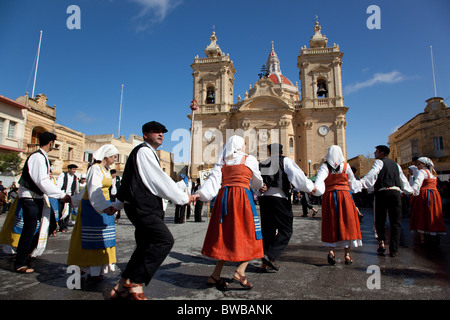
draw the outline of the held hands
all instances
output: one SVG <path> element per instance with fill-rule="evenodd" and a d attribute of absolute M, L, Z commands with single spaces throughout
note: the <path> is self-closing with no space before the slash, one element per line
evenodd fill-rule
<path fill-rule="evenodd" d="M 103 210 L 103 213 L 106 213 L 108 215 L 112 215 L 116 212 L 118 211 L 112 206 L 109 207 Z"/>
<path fill-rule="evenodd" d="M 260 193 L 265 193 L 263 192 L 267 191 L 267 185 L 265 184 L 264 183 L 263 188 L 262 186 L 259 190 Z"/>
<path fill-rule="evenodd" d="M 196 195 L 189 195 L 189 200 L 188 205 L 192 203 L 195 205 L 197 200 L 198 200 L 199 196 L 200 195 L 194 194 Z"/>
<path fill-rule="evenodd" d="M 65 203 L 71 203 L 71 199 L 70 195 L 66 194 L 63 198 L 60 199 Z"/>

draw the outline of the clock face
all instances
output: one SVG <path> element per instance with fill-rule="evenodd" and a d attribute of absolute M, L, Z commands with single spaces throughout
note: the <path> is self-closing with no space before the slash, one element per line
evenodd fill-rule
<path fill-rule="evenodd" d="M 213 136 L 213 132 L 211 130 L 207 130 L 204 134 L 205 139 L 208 141 L 210 141 L 211 140 Z"/>
<path fill-rule="evenodd" d="M 324 136 L 328 134 L 329 132 L 329 128 L 327 126 L 323 125 L 324 126 L 319 127 L 318 131 L 320 132 L 318 133 Z"/>

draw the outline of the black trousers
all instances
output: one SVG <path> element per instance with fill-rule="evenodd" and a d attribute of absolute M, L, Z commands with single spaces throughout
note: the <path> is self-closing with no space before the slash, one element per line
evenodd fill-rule
<path fill-rule="evenodd" d="M 23 216 L 23 227 L 17 248 L 17 252 L 16 259 L 14 264 L 14 268 L 17 269 L 21 267 L 27 266 L 29 261 L 29 256 L 37 245 L 39 238 L 39 232 L 35 234 L 38 222 L 42 216 L 43 204 L 43 199 L 20 198 L 19 201 L 22 208 Z"/>
<path fill-rule="evenodd" d="M 187 219 L 187 211 L 185 210 L 191 209 L 186 205 L 176 205 L 175 208 L 174 223 L 186 223 L 185 216 L 185 214 Z"/>
<path fill-rule="evenodd" d="M 269 196 L 263 196 L 259 198 L 261 221 L 261 227 L 263 239 L 264 254 L 271 260 L 277 260 L 286 246 L 288 245 L 293 233 L 293 219 L 292 206 L 289 200 L 284 198 Z"/>
<path fill-rule="evenodd" d="M 302 207 L 303 215 L 307 215 L 308 213 L 308 208 L 311 209 L 314 207 L 311 205 L 306 197 L 306 194 L 303 192 L 301 192 L 302 197 L 301 199 L 301 203 Z"/>
<path fill-rule="evenodd" d="M 401 192 L 394 190 L 378 191 L 375 196 L 375 225 L 377 236 L 379 241 L 386 241 L 385 228 L 387 227 L 385 226 L 387 215 L 389 219 L 390 229 L 390 237 L 389 246 L 390 252 L 397 252 L 399 245 L 401 232 L 402 214 L 402 209 Z"/>
<path fill-rule="evenodd" d="M 194 214 L 195 218 L 195 222 L 201 222 L 202 220 L 202 214 L 203 202 L 198 200 L 197 200 L 195 205 Z"/>
<path fill-rule="evenodd" d="M 59 222 L 59 227 L 60 231 L 67 231 L 68 229 L 69 223 L 73 208 L 73 206 L 70 202 L 69 205 L 69 212 L 67 216 L 63 219 L 62 218 L 63 211 L 65 204 L 66 203 L 58 199 Z"/>
<path fill-rule="evenodd" d="M 127 216 L 135 227 L 135 232 L 136 248 L 131 257 L 122 275 L 123 278 L 130 279 L 131 282 L 139 284 L 144 283 L 148 285 L 154 275 L 173 247 L 174 241 L 173 237 L 163 220 L 163 216 L 150 212 L 140 212 L 133 206 L 129 204 L 125 204 L 124 208 Z"/>

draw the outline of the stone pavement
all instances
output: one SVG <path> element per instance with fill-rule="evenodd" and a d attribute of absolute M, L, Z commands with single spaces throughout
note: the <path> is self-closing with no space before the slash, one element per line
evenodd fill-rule
<path fill-rule="evenodd" d="M 230 290 L 223 292 L 207 286 L 206 281 L 214 267 L 215 261 L 200 254 L 208 222 L 193 223 L 193 216 L 184 224 L 173 224 L 174 205 L 169 205 L 165 220 L 175 239 L 175 246 L 145 291 L 151 300 L 175 300 L 177 305 L 202 301 L 253 301 L 344 300 L 450 300 L 450 241 L 448 236 L 441 237 L 440 247 L 430 250 L 418 246 L 416 237 L 409 232 L 409 218 L 404 218 L 400 252 L 397 257 L 381 256 L 376 254 L 377 245 L 373 231 L 373 215 L 371 209 L 365 208 L 362 222 L 363 246 L 352 251 L 353 265 L 343 264 L 343 251 L 336 251 L 338 262 L 334 267 L 327 264 L 327 249 L 320 243 L 321 217 L 320 207 L 315 206 L 320 212 L 314 217 L 301 217 L 301 205 L 294 205 L 294 234 L 290 243 L 278 261 L 282 268 L 276 273 L 266 273 L 261 270 L 259 261 L 252 261 L 247 270 L 247 276 L 254 286 L 252 290 L 246 291 L 236 284 L 230 284 Z M 117 269 L 100 282 L 93 283 L 82 277 L 80 289 L 68 289 L 67 283 L 72 273 L 67 273 L 66 259 L 71 233 L 58 233 L 56 237 L 50 237 L 44 254 L 34 261 L 35 273 L 29 275 L 17 274 L 12 271 L 13 257 L 0 252 L 0 300 L 48 300 L 52 301 L 59 300 L 108 300 L 110 290 L 118 280 L 134 248 L 134 228 L 123 213 L 117 228 Z M 222 276 L 231 278 L 237 263 L 226 263 Z M 0 218 L 0 227 L 6 218 L 4 213 Z M 204 221 L 207 212 L 204 206 Z M 447 218 L 447 230 L 450 225 Z"/>

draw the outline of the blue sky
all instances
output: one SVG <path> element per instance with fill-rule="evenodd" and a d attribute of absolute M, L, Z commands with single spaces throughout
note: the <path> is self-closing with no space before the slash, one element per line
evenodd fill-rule
<path fill-rule="evenodd" d="M 235 100 L 257 81 L 261 66 L 266 62 L 273 39 L 283 74 L 293 82 L 298 81 L 297 57 L 303 44 L 309 46 L 316 14 L 330 45 L 337 43 L 344 54 L 342 69 L 345 105 L 350 108 L 347 114 L 348 158 L 361 154 L 373 156 L 374 147 L 379 144 L 386 144 L 389 136 L 394 130 L 425 109 L 425 100 L 434 96 L 430 49 L 432 45 L 435 68 L 437 95 L 446 99 L 450 97 L 450 18 L 450 0 L 405 1 L 349 0 L 344 1 L 256 0 L 235 1 L 197 0 L 38 0 L 0 0 L 0 94 L 13 99 L 32 91 L 34 63 L 41 29 L 43 34 L 35 94 L 43 93 L 48 96 L 48 104 L 57 106 L 57 123 L 88 134 L 118 133 L 121 87 L 124 83 L 123 108 L 120 134 L 127 138 L 131 134 L 141 134 L 142 124 L 153 119 L 165 124 L 170 132 L 165 137 L 164 149 L 170 151 L 179 141 L 170 141 L 171 133 L 178 128 L 190 128 L 189 105 L 192 95 L 192 64 L 196 55 L 204 57 L 204 48 L 208 45 L 213 24 L 222 51 L 229 54 L 236 69 L 234 89 Z M 368 29 L 366 23 L 371 14 L 365 12 L 370 5 L 378 5 L 381 11 L 381 29 Z M 70 4 L 80 7 L 81 29 L 68 29 L 66 23 L 71 14 L 66 12 Z"/>

